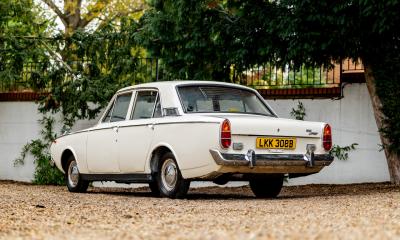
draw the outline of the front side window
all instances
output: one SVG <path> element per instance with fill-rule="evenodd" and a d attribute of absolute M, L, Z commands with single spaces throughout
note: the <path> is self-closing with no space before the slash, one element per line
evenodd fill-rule
<path fill-rule="evenodd" d="M 156 105 L 157 95 L 157 91 L 139 91 L 137 94 L 136 101 L 133 112 L 131 118 L 132 119 L 143 119 L 152 118 L 154 110 Z"/>
<path fill-rule="evenodd" d="M 126 119 L 126 116 L 128 111 L 132 93 L 125 93 L 127 94 L 122 94 L 118 96 L 117 96 L 112 112 L 110 120 L 112 122 L 122 121 Z"/>
<path fill-rule="evenodd" d="M 186 113 L 213 113 L 217 112 L 222 113 L 239 113 L 258 114 L 271 116 L 275 116 L 254 92 L 244 89 L 232 87 L 218 86 L 182 86 L 177 88 L 182 102 L 183 108 Z"/>

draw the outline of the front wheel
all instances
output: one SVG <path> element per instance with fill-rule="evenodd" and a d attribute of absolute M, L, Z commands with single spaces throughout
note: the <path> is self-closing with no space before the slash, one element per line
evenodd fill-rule
<path fill-rule="evenodd" d="M 169 152 L 169 153 L 164 154 L 160 162 L 159 167 L 157 174 L 157 179 L 156 179 L 160 194 L 162 197 L 177 198 L 184 198 L 189 190 L 190 181 L 183 179 L 180 171 L 173 154 Z"/>
<path fill-rule="evenodd" d="M 252 191 L 255 195 L 256 197 L 261 198 L 276 198 L 279 194 L 282 188 L 283 184 L 284 177 L 283 175 L 281 176 L 274 176 L 268 177 L 270 176 L 260 177 L 250 179 L 249 184 Z"/>
<path fill-rule="evenodd" d="M 81 176 L 79 172 L 77 163 L 74 157 L 74 156 L 71 155 L 69 159 L 68 159 L 66 172 L 65 177 L 67 187 L 70 192 L 78 192 L 82 193 L 86 191 L 89 185 L 89 182 L 81 179 Z"/>

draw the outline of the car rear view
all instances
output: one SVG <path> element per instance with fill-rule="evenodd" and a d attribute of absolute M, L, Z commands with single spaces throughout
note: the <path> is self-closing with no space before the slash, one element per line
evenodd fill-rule
<path fill-rule="evenodd" d="M 303 176 L 319 172 L 323 167 L 329 165 L 333 159 L 329 154 L 332 144 L 331 128 L 328 123 L 303 121 L 279 118 L 255 90 L 237 86 L 199 84 L 201 85 L 185 85 L 177 87 L 183 109 L 186 114 L 211 116 L 221 118 L 221 124 L 218 136 L 220 140 L 220 146 L 209 150 L 214 161 L 219 166 L 218 175 L 214 180 L 221 183 L 233 180 L 249 180 L 253 190 L 257 196 L 272 197 L 278 194 L 282 185 L 284 176 L 296 177 Z M 267 184 L 271 184 L 270 189 Z"/>

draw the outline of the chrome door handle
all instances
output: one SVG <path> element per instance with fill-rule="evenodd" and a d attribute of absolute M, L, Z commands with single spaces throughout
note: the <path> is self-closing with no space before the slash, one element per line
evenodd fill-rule
<path fill-rule="evenodd" d="M 118 133 L 119 127 L 117 126 L 118 127 L 113 127 L 113 130 Z"/>
<path fill-rule="evenodd" d="M 148 124 L 147 126 L 152 130 L 154 130 L 154 124 Z"/>

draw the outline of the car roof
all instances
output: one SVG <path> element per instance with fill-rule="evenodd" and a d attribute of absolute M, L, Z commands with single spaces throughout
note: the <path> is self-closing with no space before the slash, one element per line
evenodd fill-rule
<path fill-rule="evenodd" d="M 162 81 L 156 82 L 144 83 L 126 87 L 119 90 L 117 91 L 120 92 L 140 88 L 148 88 L 169 87 L 175 87 L 181 85 L 208 85 L 206 84 L 215 85 L 223 85 L 232 87 L 236 87 L 247 88 L 248 90 L 248 87 L 243 86 L 236 84 L 229 83 L 216 81 L 209 81 L 189 80 L 175 80 L 171 81 Z"/>

